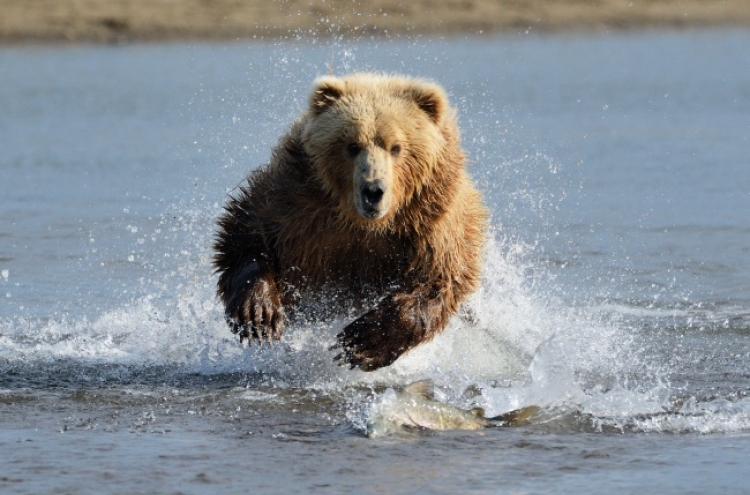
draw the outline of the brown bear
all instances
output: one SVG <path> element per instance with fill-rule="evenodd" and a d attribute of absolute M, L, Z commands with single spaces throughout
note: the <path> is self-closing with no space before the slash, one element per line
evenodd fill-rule
<path fill-rule="evenodd" d="M 231 329 L 243 339 L 272 342 L 281 338 L 286 315 L 304 298 L 335 294 L 349 304 L 372 302 L 362 315 L 346 326 L 337 338 L 337 362 L 370 371 L 392 364 L 403 353 L 441 332 L 462 301 L 479 286 L 487 213 L 480 196 L 467 175 L 455 115 L 442 88 L 431 82 L 393 75 L 362 73 L 342 77 L 324 76 L 314 82 L 308 108 L 274 148 L 269 165 L 254 171 L 228 202 L 218 222 L 215 263 L 219 275 L 218 290 Z"/>

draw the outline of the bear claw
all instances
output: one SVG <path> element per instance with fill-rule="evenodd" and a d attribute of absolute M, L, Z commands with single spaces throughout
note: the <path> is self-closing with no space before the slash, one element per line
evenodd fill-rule
<path fill-rule="evenodd" d="M 389 365 L 396 361 L 399 357 L 419 343 L 431 338 L 431 318 L 429 312 L 429 305 L 422 301 L 419 291 L 408 294 L 394 294 L 386 297 L 375 307 L 349 324 L 337 336 L 337 342 L 332 348 L 342 350 L 334 359 L 341 365 L 349 365 L 353 368 L 358 367 L 365 371 L 372 371 Z"/>
<path fill-rule="evenodd" d="M 334 359 L 339 365 L 349 365 L 351 369 L 358 367 L 364 371 L 372 371 L 391 364 L 410 347 L 405 344 L 408 334 L 393 321 L 385 307 L 379 306 L 346 326 L 343 331 L 337 335 L 337 343 L 331 348 L 342 350 Z"/>
<path fill-rule="evenodd" d="M 265 341 L 272 345 L 275 340 L 280 342 L 284 327 L 284 313 L 279 296 L 272 282 L 263 278 L 259 278 L 247 293 L 243 304 L 239 305 L 233 315 L 229 311 L 226 316 L 233 332 L 239 334 L 242 343 L 246 338 L 251 346 L 255 340 L 262 346 Z"/>

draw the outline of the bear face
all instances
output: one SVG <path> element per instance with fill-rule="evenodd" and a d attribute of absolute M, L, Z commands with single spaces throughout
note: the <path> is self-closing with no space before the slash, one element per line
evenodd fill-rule
<path fill-rule="evenodd" d="M 303 147 L 310 159 L 312 168 L 326 191 L 337 203 L 342 214 L 352 222 L 374 228 L 387 226 L 402 207 L 413 199 L 431 178 L 434 170 L 440 161 L 445 139 L 441 128 L 448 109 L 447 100 L 441 88 L 429 82 L 391 76 L 374 76 L 370 74 L 355 74 L 345 78 L 323 77 L 315 82 L 310 99 L 309 117 L 302 136 Z"/>

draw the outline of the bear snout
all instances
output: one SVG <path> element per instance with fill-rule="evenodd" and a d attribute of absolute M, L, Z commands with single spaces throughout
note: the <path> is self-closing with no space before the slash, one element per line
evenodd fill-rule
<path fill-rule="evenodd" d="M 372 146 L 362 150 L 356 160 L 353 181 L 353 187 L 354 204 L 359 215 L 368 220 L 379 220 L 388 214 L 392 200 L 392 179 L 393 169 L 390 158 L 384 150 Z"/>
<path fill-rule="evenodd" d="M 387 191 L 387 186 L 383 181 L 378 180 L 374 181 L 366 181 L 360 184 L 357 201 L 355 201 L 358 212 L 364 217 L 371 220 L 378 219 L 386 215 L 388 210 Z"/>
<path fill-rule="evenodd" d="M 385 190 L 383 185 L 380 181 L 362 185 L 361 192 L 364 206 L 374 208 L 380 203 L 384 195 Z"/>

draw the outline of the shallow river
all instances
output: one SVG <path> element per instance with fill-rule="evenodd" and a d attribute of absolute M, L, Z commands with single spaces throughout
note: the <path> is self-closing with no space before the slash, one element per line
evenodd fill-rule
<path fill-rule="evenodd" d="M 750 449 L 750 56 L 749 31 L 685 31 L 623 34 L 399 39 L 354 43 L 341 40 L 266 43 L 137 45 L 118 47 L 2 47 L 0 53 L 0 492 L 5 493 L 502 493 L 748 493 Z M 337 73 L 376 69 L 428 77 L 444 85 L 457 109 L 472 173 L 493 215 L 482 288 L 465 307 L 473 318 L 456 318 L 436 340 L 413 351 L 389 368 L 370 374 L 335 367 L 328 349 L 347 319 L 296 324 L 276 347 L 259 350 L 240 346 L 223 322 L 210 261 L 214 223 L 228 194 L 251 169 L 265 162 L 275 141 L 304 106 L 311 81 L 331 68 Z M 482 406 L 491 415 L 534 403 L 543 409 L 527 426 L 472 432 L 429 432 L 370 439 L 363 432 L 373 398 L 385 389 L 427 377 L 436 381 L 439 399 L 464 408 Z"/>

